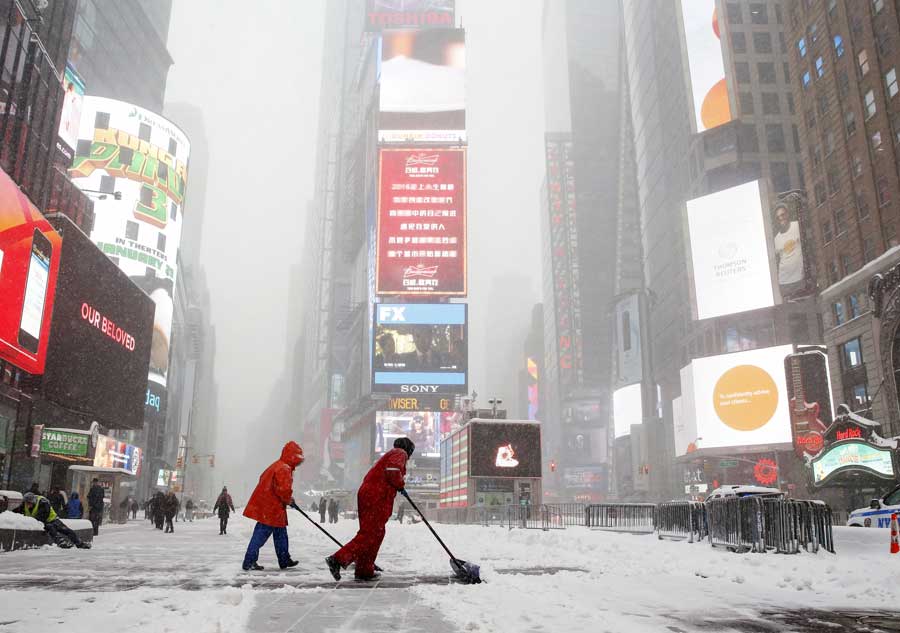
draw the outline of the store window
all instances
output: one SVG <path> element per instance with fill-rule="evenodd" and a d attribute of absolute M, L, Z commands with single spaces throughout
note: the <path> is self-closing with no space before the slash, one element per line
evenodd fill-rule
<path fill-rule="evenodd" d="M 866 50 L 862 50 L 858 55 L 858 65 L 861 76 L 865 76 L 869 70 L 869 64 Z"/>
<path fill-rule="evenodd" d="M 885 74 L 885 82 L 888 94 L 891 99 L 898 93 L 898 86 L 897 81 L 896 68 L 892 68 Z"/>
<path fill-rule="evenodd" d="M 848 297 L 848 315 L 849 319 L 854 319 L 860 316 L 861 312 L 859 299 L 857 294 L 850 294 Z"/>
<path fill-rule="evenodd" d="M 841 35 L 834 35 L 834 45 L 836 54 L 838 58 L 842 57 L 845 51 L 843 41 Z"/>
<path fill-rule="evenodd" d="M 867 120 L 876 114 L 877 110 L 876 106 L 874 93 L 873 90 L 868 90 L 865 94 L 864 99 L 865 103 L 866 117 Z"/>
<path fill-rule="evenodd" d="M 841 301 L 837 301 L 832 304 L 832 310 L 835 326 L 840 326 L 846 322 L 843 303 Z"/>

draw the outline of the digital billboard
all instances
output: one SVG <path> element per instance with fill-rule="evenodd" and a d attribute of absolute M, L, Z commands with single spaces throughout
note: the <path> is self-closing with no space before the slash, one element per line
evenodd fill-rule
<path fill-rule="evenodd" d="M 467 393 L 467 304 L 377 304 L 375 310 L 373 365 L 373 393 L 440 395 L 445 394 Z"/>
<path fill-rule="evenodd" d="M 642 388 L 640 382 L 614 390 L 613 399 L 614 434 L 616 438 L 630 434 L 632 425 L 641 425 L 643 420 L 642 401 Z"/>
<path fill-rule="evenodd" d="M 70 161 L 73 157 L 79 135 L 83 103 L 85 95 L 85 86 L 83 80 L 71 66 L 67 64 L 62 81 L 64 94 L 63 103 L 58 134 L 59 140 L 64 147 L 58 147 Z"/>
<path fill-rule="evenodd" d="M 805 203 L 800 196 L 788 194 L 775 203 L 771 220 L 772 232 L 772 246 L 774 253 L 776 277 L 781 297 L 785 300 L 797 298 L 808 295 L 815 291 L 815 284 L 811 273 L 812 263 L 804 257 L 804 238 L 800 221 L 801 211 Z"/>
<path fill-rule="evenodd" d="M 113 428 L 141 429 L 143 425 L 147 367 L 150 356 L 154 309 L 153 301 L 101 252 L 87 236 L 65 216 L 55 215 L 49 219 L 62 238 L 58 278 L 47 362 L 41 388 L 45 398 L 68 409 L 87 414 Z"/>
<path fill-rule="evenodd" d="M 617 374 L 617 384 L 621 386 L 640 382 L 643 376 L 642 368 L 640 318 L 640 298 L 638 294 L 631 294 L 617 301 L 615 310 L 616 318 Z"/>
<path fill-rule="evenodd" d="M 691 381 L 693 386 L 693 410 L 687 409 L 682 401 L 682 415 L 696 420 L 698 447 L 705 449 L 790 444 L 792 440 L 788 395 L 784 375 L 784 358 L 794 350 L 791 345 L 780 346 L 695 359 L 690 364 Z M 682 395 L 686 387 L 682 383 Z"/>
<path fill-rule="evenodd" d="M 366 7 L 366 31 L 380 31 L 383 29 L 422 28 L 452 28 L 455 24 L 455 0 L 367 0 Z"/>
<path fill-rule="evenodd" d="M 681 4 L 686 50 L 688 58 L 690 92 L 693 98 L 694 122 L 695 132 L 701 132 L 719 126 L 732 120 L 730 104 L 721 45 L 720 24 L 715 0 L 683 0 Z"/>
<path fill-rule="evenodd" d="M 840 472 L 851 470 L 863 471 L 874 476 L 892 480 L 896 478 L 891 449 L 877 447 L 863 441 L 849 440 L 834 444 L 811 462 L 813 473 L 813 481 L 816 486 L 823 485 L 830 478 Z"/>
<path fill-rule="evenodd" d="M 374 453 L 381 454 L 391 449 L 395 440 L 401 437 L 408 437 L 415 445 L 414 457 L 440 457 L 439 445 L 445 418 L 449 433 L 450 417 L 455 414 L 437 412 L 377 411 L 375 421 L 376 427 L 374 449 Z"/>
<path fill-rule="evenodd" d="M 61 239 L 48 222 L 6 173 L 0 170 L 0 298 L 0 358 L 31 374 L 41 374 L 44 370 L 60 257 Z"/>
<path fill-rule="evenodd" d="M 608 468 L 605 464 L 601 466 L 566 468 L 563 471 L 563 478 L 564 486 L 569 489 L 605 489 L 608 484 Z"/>
<path fill-rule="evenodd" d="M 681 395 L 672 401 L 674 435 L 674 448 L 676 456 L 681 456 L 697 450 L 699 437 L 697 430 L 697 421 L 694 412 L 694 385 L 691 365 L 687 365 L 680 370 L 680 377 Z"/>
<path fill-rule="evenodd" d="M 95 220 L 90 239 L 151 297 L 156 305 L 149 379 L 165 388 L 168 370 L 178 253 L 182 231 L 184 198 L 188 179 L 189 139 L 175 124 L 154 113 L 129 103 L 105 98 L 89 96 L 84 99 L 80 129 L 74 160 L 68 175 L 79 188 L 106 192 L 105 199 L 97 199 L 94 206 Z"/>
<path fill-rule="evenodd" d="M 105 435 L 99 435 L 93 463 L 94 467 L 119 469 L 135 476 L 140 474 L 142 462 L 142 450 L 138 447 Z M 167 485 L 158 483 L 157 485 Z"/>
<path fill-rule="evenodd" d="M 542 476 L 541 455 L 541 436 L 539 424 L 516 422 L 470 422 L 469 472 L 472 477 L 533 477 L 538 478 Z"/>
<path fill-rule="evenodd" d="M 439 149 L 382 148 L 379 153 L 379 174 L 380 182 L 377 220 L 376 294 L 411 295 L 464 296 L 467 291 L 466 176 L 466 152 L 465 148 Z"/>
<path fill-rule="evenodd" d="M 833 420 L 830 385 L 827 356 L 822 351 L 807 351 L 787 356 L 784 361 L 784 365 L 790 408 L 790 415 L 795 453 L 801 457 L 805 454 L 817 455 L 823 447 L 825 432 Z"/>
<path fill-rule="evenodd" d="M 687 211 L 697 318 L 703 319 L 774 306 L 775 302 L 769 241 L 761 200 L 760 181 L 754 181 L 687 201 Z"/>
<path fill-rule="evenodd" d="M 384 143 L 464 143 L 466 138 L 466 56 L 465 33 L 463 29 L 387 30 L 381 35 L 379 140 Z"/>

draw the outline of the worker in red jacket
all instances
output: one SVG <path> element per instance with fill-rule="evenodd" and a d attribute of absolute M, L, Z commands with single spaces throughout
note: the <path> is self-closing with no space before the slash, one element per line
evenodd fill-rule
<path fill-rule="evenodd" d="M 263 473 L 243 512 L 244 516 L 256 520 L 256 525 L 246 552 L 242 567 L 245 571 L 265 569 L 257 563 L 259 551 L 271 535 L 273 539 L 279 565 L 282 569 L 296 566 L 298 562 L 292 559 L 289 553 L 286 507 L 294 503 L 292 488 L 294 469 L 304 461 L 303 449 L 294 441 L 288 441 L 283 448 L 280 459 L 269 466 Z"/>
<path fill-rule="evenodd" d="M 380 575 L 375 573 L 375 561 L 385 534 L 385 525 L 392 513 L 394 500 L 397 492 L 403 489 L 407 460 L 413 453 L 415 446 L 410 439 L 403 437 L 394 441 L 394 448 L 383 455 L 369 471 L 358 491 L 357 499 L 358 503 L 359 531 L 354 538 L 334 554 L 326 558 L 328 568 L 335 580 L 340 580 L 340 571 L 355 561 L 355 579 L 360 580 L 376 580 Z"/>

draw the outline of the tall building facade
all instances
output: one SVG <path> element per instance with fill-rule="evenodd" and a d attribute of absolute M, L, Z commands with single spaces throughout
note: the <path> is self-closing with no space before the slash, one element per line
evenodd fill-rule
<path fill-rule="evenodd" d="M 554 460 L 561 466 L 545 490 L 586 500 L 599 499 L 608 493 L 611 441 L 608 424 L 611 412 L 610 367 L 612 332 L 607 320 L 616 291 L 615 274 L 597 275 L 596 271 L 615 271 L 616 264 L 620 170 L 619 152 L 622 115 L 620 65 L 622 41 L 619 4 L 573 0 L 543 3 L 543 64 L 547 173 L 543 223 L 545 275 L 543 281 L 545 365 L 544 376 L 548 398 L 543 409 L 545 466 Z"/>
<path fill-rule="evenodd" d="M 894 436 L 900 432 L 896 371 L 899 366 L 896 339 L 899 321 L 896 265 L 900 262 L 898 231 L 900 224 L 898 167 L 900 135 L 900 102 L 897 78 L 900 57 L 897 3 L 879 0 L 857 2 L 831 0 L 827 2 L 791 2 L 786 7 L 787 34 L 794 100 L 803 107 L 799 135 L 803 149 L 802 159 L 825 338 L 828 347 L 834 401 L 847 403 L 852 410 L 882 423 L 883 432 Z"/>

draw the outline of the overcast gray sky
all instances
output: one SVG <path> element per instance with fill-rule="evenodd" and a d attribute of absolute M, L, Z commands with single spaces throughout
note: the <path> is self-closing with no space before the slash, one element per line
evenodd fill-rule
<path fill-rule="evenodd" d="M 217 374 L 221 428 L 218 464 L 229 470 L 248 438 L 247 428 L 284 368 L 287 288 L 290 266 L 299 260 L 306 204 L 312 195 L 324 9 L 323 0 L 261 0 L 251 5 L 233 0 L 175 0 L 168 45 L 175 62 L 169 76 L 166 101 L 192 103 L 203 108 L 210 153 L 202 254 L 212 292 L 212 318 L 217 331 Z M 514 316 L 528 315 L 539 294 L 540 271 L 538 193 L 543 171 L 543 108 L 540 73 L 540 0 L 457 0 L 458 13 L 467 31 L 469 166 L 470 308 L 473 320 L 470 330 L 471 385 L 486 397 L 502 380 L 487 375 L 482 351 L 490 348 L 490 323 L 501 324 Z M 515 273 L 526 276 L 533 285 L 506 314 L 486 314 L 493 279 Z"/>

